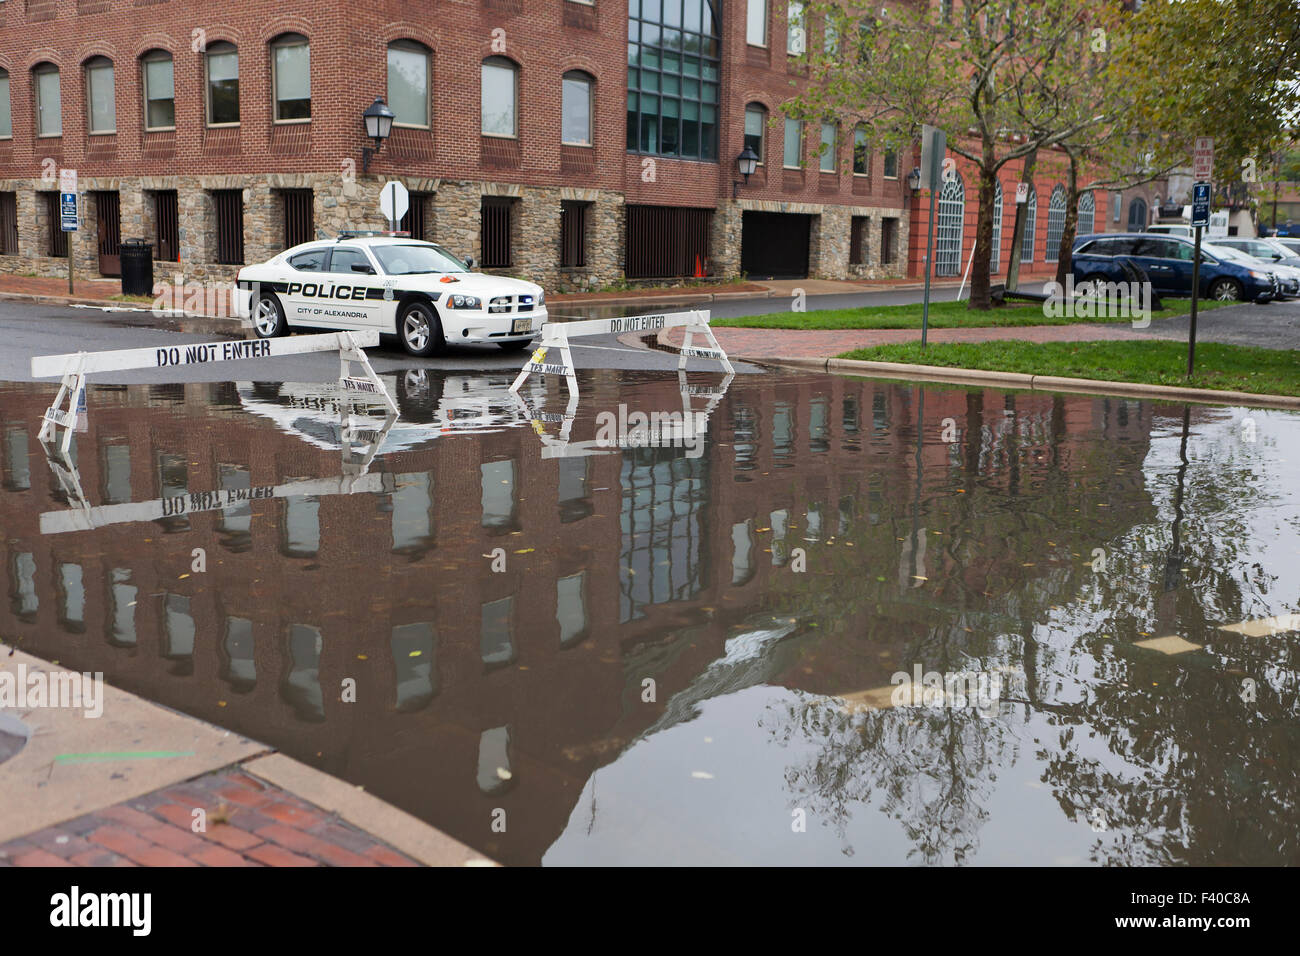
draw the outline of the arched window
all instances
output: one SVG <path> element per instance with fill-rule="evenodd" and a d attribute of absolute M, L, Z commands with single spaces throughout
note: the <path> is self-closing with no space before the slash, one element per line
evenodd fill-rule
<path fill-rule="evenodd" d="M 593 142 L 592 120 L 593 114 L 593 95 L 594 79 L 590 74 L 580 71 L 569 71 L 562 76 L 562 143 L 570 145 L 590 146 Z"/>
<path fill-rule="evenodd" d="M 515 138 L 518 134 L 518 66 L 512 61 L 503 57 L 490 57 L 481 63 L 481 131 L 484 136 Z"/>
<path fill-rule="evenodd" d="M 114 68 L 111 60 L 103 56 L 96 56 L 85 62 L 85 72 L 88 130 L 91 135 L 116 132 L 115 111 Z"/>
<path fill-rule="evenodd" d="M 239 123 L 239 77 L 237 48 L 227 41 L 210 44 L 205 50 L 207 123 L 211 126 L 234 125 Z"/>
<path fill-rule="evenodd" d="M 1127 232 L 1140 232 L 1145 230 L 1147 223 L 1147 204 L 1142 198 L 1136 197 L 1130 202 L 1128 215 Z"/>
<path fill-rule="evenodd" d="M 32 78 L 36 104 L 37 118 L 37 136 L 62 136 L 60 75 L 58 67 L 47 62 L 36 65 L 32 71 Z"/>
<path fill-rule="evenodd" d="M 1075 236 L 1091 234 L 1095 231 L 1095 200 L 1093 191 L 1088 191 L 1080 194 L 1077 206 L 1078 220 Z"/>
<path fill-rule="evenodd" d="M 1025 212 L 1025 228 L 1023 233 L 1020 259 L 1021 263 L 1032 263 L 1036 236 L 1037 195 L 1035 187 L 1031 182 L 1029 189 Z"/>
<path fill-rule="evenodd" d="M 1000 180 L 996 180 L 995 185 L 992 216 L 992 248 L 990 260 L 990 271 L 995 274 L 999 271 L 1001 248 L 1001 238 L 1003 214 L 1003 192 Z"/>
<path fill-rule="evenodd" d="M 960 272 L 964 223 L 964 184 L 960 175 L 954 169 L 953 177 L 943 183 L 939 196 L 935 252 L 935 276 L 957 276 Z"/>
<path fill-rule="evenodd" d="M 718 155 L 717 133 L 720 69 L 720 20 L 712 0 L 686 0 L 679 2 L 632 4 L 628 24 L 628 50 L 627 149 L 632 152 L 715 161 Z"/>
<path fill-rule="evenodd" d="M 171 53 L 163 50 L 153 50 L 141 57 L 144 93 L 144 114 L 146 131 L 175 129 L 174 69 Z"/>
<path fill-rule="evenodd" d="M 745 107 L 744 146 L 750 148 L 758 157 L 759 164 L 765 164 L 765 133 L 767 121 L 767 110 L 761 103 L 751 102 Z"/>
<path fill-rule="evenodd" d="M 273 78 L 274 122 L 302 122 L 311 118 L 310 46 L 308 39 L 304 36 L 290 33 L 276 38 L 271 44 Z"/>
<path fill-rule="evenodd" d="M 402 39 L 389 44 L 387 52 L 387 104 L 394 114 L 394 125 L 422 128 L 430 128 L 430 75 L 431 53 L 428 47 L 414 41 Z"/>
<path fill-rule="evenodd" d="M 1049 199 L 1049 204 L 1045 256 L 1045 262 L 1052 263 L 1059 261 L 1059 248 L 1064 232 L 1067 207 L 1065 186 L 1058 184 L 1053 189 Z"/>

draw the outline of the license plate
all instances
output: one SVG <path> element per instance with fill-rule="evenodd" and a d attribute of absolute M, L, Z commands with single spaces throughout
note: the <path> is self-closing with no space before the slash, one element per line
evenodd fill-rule
<path fill-rule="evenodd" d="M 511 334 L 519 334 L 532 331 L 532 317 L 524 318 L 514 319 L 512 323 Z"/>

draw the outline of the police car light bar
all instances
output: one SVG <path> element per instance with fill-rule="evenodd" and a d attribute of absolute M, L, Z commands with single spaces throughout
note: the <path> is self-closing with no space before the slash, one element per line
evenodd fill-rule
<path fill-rule="evenodd" d="M 350 230 L 340 230 L 336 237 L 336 241 L 340 241 L 347 238 L 368 237 L 397 237 L 410 238 L 410 231 Z"/>

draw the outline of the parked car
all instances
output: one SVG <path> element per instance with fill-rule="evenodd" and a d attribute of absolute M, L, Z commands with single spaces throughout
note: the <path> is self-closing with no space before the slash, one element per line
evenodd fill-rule
<path fill-rule="evenodd" d="M 1243 251 L 1237 246 L 1225 244 L 1217 239 L 1215 243 L 1202 243 L 1202 251 L 1246 266 L 1265 270 L 1274 274 L 1278 281 L 1279 291 L 1279 298 L 1284 298 L 1300 296 L 1300 268 L 1278 262 L 1268 261 Z"/>
<path fill-rule="evenodd" d="M 1194 231 L 1192 226 L 1183 224 L 1155 224 L 1148 227 L 1147 232 L 1159 234 L 1172 235 L 1189 238 L 1194 238 Z"/>
<path fill-rule="evenodd" d="M 1125 282 L 1126 278 L 1121 263 L 1126 259 L 1147 272 L 1157 295 L 1189 298 L 1192 288 L 1193 242 L 1179 236 L 1144 233 L 1108 233 L 1087 235 L 1076 238 L 1072 255 L 1072 272 L 1076 283 L 1087 281 Z M 1211 253 L 1203 245 L 1199 272 L 1200 296 L 1221 300 L 1244 300 L 1267 302 L 1279 294 L 1277 278 L 1263 264 L 1238 262 L 1233 256 L 1242 255 L 1233 250 L 1232 255 Z"/>
<path fill-rule="evenodd" d="M 1275 241 L 1287 248 L 1296 254 L 1300 254 L 1300 238 L 1278 237 Z"/>
<path fill-rule="evenodd" d="M 1265 262 L 1274 262 L 1294 268 L 1300 268 L 1300 252 L 1290 248 L 1275 239 L 1267 238 L 1254 238 L 1228 237 L 1211 240 L 1216 246 L 1233 248 Z"/>
<path fill-rule="evenodd" d="M 244 267 L 238 274 L 239 288 L 257 299 L 250 305 L 255 335 L 262 339 L 283 335 L 298 327 L 356 330 L 374 329 L 399 336 L 406 351 L 417 356 L 440 354 L 448 343 L 491 343 L 508 350 L 525 348 L 548 317 L 543 289 L 532 282 L 469 271 L 473 262 L 464 262 L 436 244 L 406 238 L 403 234 L 344 234 L 333 240 L 307 242 L 280 253 L 263 263 Z"/>

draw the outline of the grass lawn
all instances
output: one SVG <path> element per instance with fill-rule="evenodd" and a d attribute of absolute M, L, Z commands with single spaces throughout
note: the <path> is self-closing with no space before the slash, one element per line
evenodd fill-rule
<path fill-rule="evenodd" d="M 787 312 L 732 318 L 715 318 L 710 323 L 716 327 L 828 330 L 857 329 L 920 329 L 922 309 L 920 304 L 797 312 Z M 1083 323 L 1130 322 L 1130 317 L 1110 318 L 1050 317 L 1044 314 L 1043 304 L 1026 302 L 1012 303 L 986 311 L 971 311 L 963 302 L 931 302 L 929 316 L 929 328 L 1028 326 L 1033 325 L 1061 325 Z M 1151 312 L 1153 320 L 1187 313 L 1190 309 L 1190 299 L 1164 299 L 1165 310 Z M 1197 311 L 1206 311 L 1226 305 L 1239 304 L 1201 301 Z"/>
<path fill-rule="evenodd" d="M 1295 351 L 1206 343 L 1197 345 L 1195 357 L 1196 372 L 1189 381 L 1185 376 L 1187 343 L 1145 340 L 1125 341 L 1032 343 L 1015 340 L 1001 340 L 992 342 L 931 344 L 924 352 L 916 342 L 853 350 L 839 357 L 848 359 L 907 363 L 1091 379 L 1300 396 L 1300 355 Z"/>

